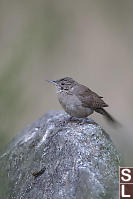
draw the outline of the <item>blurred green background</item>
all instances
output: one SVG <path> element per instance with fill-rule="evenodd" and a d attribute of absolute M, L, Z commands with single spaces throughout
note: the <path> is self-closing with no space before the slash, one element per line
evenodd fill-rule
<path fill-rule="evenodd" d="M 57 79 L 62 77 L 69 76 L 86 85 L 96 92 L 98 92 L 110 106 L 107 110 L 123 125 L 121 129 L 115 129 L 109 126 L 101 116 L 97 114 L 90 116 L 101 124 L 111 137 L 116 146 L 122 153 L 127 166 L 133 166 L 133 144 L 132 146 L 133 135 L 132 131 L 133 117 L 133 2 L 122 0 L 118 1 L 114 0 L 110 1 L 104 0 L 83 0 L 81 1 L 77 0 L 73 1 L 67 0 L 12 0 L 0 0 L 0 108 L 1 112 L 0 117 L 0 151 L 2 151 L 11 138 L 28 125 L 50 110 L 61 109 L 56 97 L 55 91 L 53 87 L 43 80 L 46 79 Z"/>

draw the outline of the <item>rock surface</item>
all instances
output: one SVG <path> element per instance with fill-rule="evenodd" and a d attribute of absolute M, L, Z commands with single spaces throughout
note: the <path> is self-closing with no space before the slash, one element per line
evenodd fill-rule
<path fill-rule="evenodd" d="M 15 137 L 13 141 L 9 144 L 7 149 L 4 154 L 0 158 L 0 198 L 5 199 L 104 199 L 118 199 L 118 179 L 119 155 L 108 135 L 91 119 L 87 119 L 83 121 L 70 121 L 68 115 L 62 111 L 53 111 L 48 113 L 30 126 L 25 129 Z"/>

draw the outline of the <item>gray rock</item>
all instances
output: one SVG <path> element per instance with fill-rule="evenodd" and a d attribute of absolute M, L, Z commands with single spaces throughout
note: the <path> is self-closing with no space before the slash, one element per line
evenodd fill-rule
<path fill-rule="evenodd" d="M 25 129 L 18 135 L 14 139 L 9 145 L 6 151 L 0 158 L 0 198 L 5 199 L 104 199 L 102 198 L 111 199 L 118 198 L 118 169 L 120 162 L 119 154 L 113 144 L 109 137 L 100 126 L 95 123 L 92 119 L 70 121 L 68 115 L 62 111 L 53 111 L 48 113 L 30 126 Z"/>

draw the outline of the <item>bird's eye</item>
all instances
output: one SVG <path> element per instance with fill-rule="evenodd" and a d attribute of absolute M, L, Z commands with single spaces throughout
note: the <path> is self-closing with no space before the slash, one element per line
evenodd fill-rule
<path fill-rule="evenodd" d="M 62 87 L 64 84 L 65 83 L 61 83 Z"/>

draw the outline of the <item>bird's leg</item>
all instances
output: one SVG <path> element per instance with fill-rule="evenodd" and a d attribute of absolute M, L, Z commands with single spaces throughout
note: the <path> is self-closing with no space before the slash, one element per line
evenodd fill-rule
<path fill-rule="evenodd" d="M 69 121 L 72 121 L 73 120 L 73 116 L 70 116 Z"/>
<path fill-rule="evenodd" d="M 77 118 L 73 116 L 69 116 L 71 117 L 68 119 L 70 122 L 75 122 L 80 124 L 85 123 L 86 119 L 84 118 Z"/>
<path fill-rule="evenodd" d="M 72 122 L 78 121 L 79 119 L 73 116 L 70 116 L 69 121 Z"/>
<path fill-rule="evenodd" d="M 78 118 L 78 123 L 81 125 L 85 124 L 87 120 L 85 119 L 87 118 Z"/>
<path fill-rule="evenodd" d="M 71 116 L 66 120 L 66 119 L 61 122 L 63 125 L 64 125 L 75 120 L 73 118 L 75 117 Z"/>

